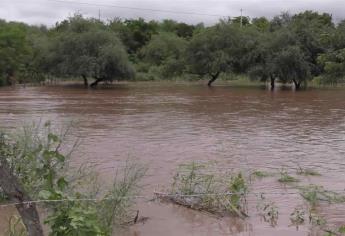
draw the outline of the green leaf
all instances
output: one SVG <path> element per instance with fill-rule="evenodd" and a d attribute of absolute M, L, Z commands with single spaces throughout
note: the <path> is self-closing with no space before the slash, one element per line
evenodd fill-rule
<path fill-rule="evenodd" d="M 58 136 L 52 133 L 49 133 L 48 135 L 48 139 L 49 141 L 58 142 L 59 140 Z"/>
<path fill-rule="evenodd" d="M 46 190 L 41 190 L 43 191 L 40 191 L 38 195 L 40 199 L 45 199 L 43 200 L 50 199 L 52 195 L 52 194 L 51 192 Z"/>
<path fill-rule="evenodd" d="M 55 153 L 53 152 L 48 150 L 44 150 L 43 154 L 42 154 L 44 159 L 47 160 L 51 159 L 53 154 Z"/>
<path fill-rule="evenodd" d="M 64 179 L 66 178 L 62 177 L 58 179 L 57 184 L 58 188 L 63 191 L 68 184 L 68 182 Z"/>
<path fill-rule="evenodd" d="M 341 233 L 345 233 L 345 225 L 342 226 L 337 230 Z"/>
<path fill-rule="evenodd" d="M 65 160 L 65 156 L 57 152 L 56 151 L 55 156 L 60 162 L 64 162 Z"/>

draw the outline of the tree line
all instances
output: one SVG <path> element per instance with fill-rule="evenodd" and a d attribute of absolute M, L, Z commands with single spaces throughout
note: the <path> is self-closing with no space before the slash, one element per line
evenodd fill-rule
<path fill-rule="evenodd" d="M 49 28 L 45 26 L 31 26 L 23 23 L 0 21 L 0 85 L 43 81 L 50 77 L 63 78 L 81 78 L 86 86 L 96 87 L 100 82 L 106 83 L 115 80 L 147 80 L 181 78 L 208 78 L 209 86 L 222 75 L 226 77 L 231 74 L 244 74 L 252 80 L 268 82 L 273 89 L 277 81 L 284 83 L 293 83 L 296 89 L 306 86 L 308 81 L 315 79 L 322 83 L 334 84 L 344 82 L 345 68 L 345 20 L 336 24 L 330 14 L 306 11 L 293 15 L 283 13 L 270 19 L 263 17 L 253 19 L 237 17 L 230 19 L 223 19 L 211 26 L 200 24 L 192 25 L 171 20 L 155 21 L 146 21 L 142 18 L 124 20 L 117 18 L 105 22 L 92 18 L 86 18 L 77 14 L 62 21 Z"/>

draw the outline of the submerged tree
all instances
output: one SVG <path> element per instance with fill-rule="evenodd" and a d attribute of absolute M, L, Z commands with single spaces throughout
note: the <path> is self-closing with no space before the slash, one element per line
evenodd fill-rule
<path fill-rule="evenodd" d="M 213 27 L 203 30 L 195 35 L 190 42 L 186 51 L 186 60 L 190 72 L 203 76 L 209 76 L 210 78 L 208 85 L 209 87 L 218 78 L 221 73 L 228 72 L 240 67 L 239 55 L 242 49 L 244 48 L 239 45 L 244 45 L 242 40 L 241 29 L 230 22 L 222 21 L 220 23 Z"/>
<path fill-rule="evenodd" d="M 297 91 L 300 89 L 302 84 L 307 82 L 310 77 L 310 68 L 309 64 L 305 59 L 305 57 L 300 49 L 296 46 L 292 46 L 285 49 L 278 54 L 277 55 L 274 60 L 277 75 L 280 80 L 285 83 L 288 82 L 293 82 Z"/>
<path fill-rule="evenodd" d="M 276 80 L 285 83 L 293 83 L 296 89 L 300 89 L 302 84 L 306 84 L 307 80 L 311 79 L 311 66 L 305 51 L 303 49 L 295 34 L 286 28 L 282 28 L 269 34 L 262 34 L 259 47 L 256 48 L 258 56 L 257 62 L 249 71 L 249 76 L 253 79 L 263 81 L 269 81 L 272 89 L 274 89 Z"/>
<path fill-rule="evenodd" d="M 134 75 L 134 70 L 130 63 L 126 52 L 122 44 L 115 34 L 104 27 L 101 23 L 91 19 L 85 19 L 80 16 L 76 16 L 61 24 L 63 33 L 57 32 L 57 36 L 53 40 L 47 62 L 51 73 L 58 76 L 67 77 L 83 77 L 85 86 L 88 86 L 88 76 L 96 80 L 89 86 L 94 87 L 100 82 L 102 82 L 125 79 L 131 79 Z"/>
<path fill-rule="evenodd" d="M 227 71 L 229 68 L 229 58 L 221 44 L 220 45 L 218 41 L 217 32 L 213 29 L 209 29 L 196 35 L 191 41 L 187 50 L 186 55 L 187 61 L 189 68 L 190 72 L 197 74 L 201 76 L 210 76 L 210 79 L 207 86 L 211 86 L 214 81 L 219 77 L 220 73 Z"/>
<path fill-rule="evenodd" d="M 345 74 L 342 61 L 345 33 L 343 21 L 335 27 L 331 14 L 307 11 L 292 15 L 284 13 L 269 20 L 264 17 L 250 19 L 246 17 L 238 17 L 221 20 L 215 25 L 206 27 L 201 24 L 193 25 L 171 20 L 155 21 L 146 21 L 141 18 L 124 20 L 116 18 L 107 23 L 94 19 L 87 19 L 78 14 L 59 23 L 50 29 L 20 23 L 0 21 L 0 85 L 12 80 L 17 82 L 42 81 L 47 76 L 66 77 L 82 77 L 88 87 L 88 78 L 94 78 L 93 87 L 100 82 L 132 78 L 134 74 L 133 64 L 143 78 L 147 79 L 159 77 L 170 78 L 190 73 L 209 77 L 209 86 L 222 74 L 246 74 L 252 79 L 270 82 L 273 89 L 276 80 L 284 82 L 294 82 L 296 87 L 301 87 L 299 80 L 305 81 L 312 77 L 318 76 L 325 82 L 341 81 Z M 299 67 L 303 67 L 308 78 L 293 80 L 280 72 L 288 66 L 279 62 L 287 60 L 284 55 L 292 50 L 299 54 L 289 61 L 300 61 Z"/>

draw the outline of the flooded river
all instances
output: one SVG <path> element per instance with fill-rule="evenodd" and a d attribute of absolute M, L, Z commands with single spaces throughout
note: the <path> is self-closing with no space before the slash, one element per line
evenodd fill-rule
<path fill-rule="evenodd" d="M 89 90 L 76 87 L 50 87 L 0 88 L 0 128 L 17 128 L 26 121 L 39 120 L 50 120 L 57 124 L 65 124 L 71 121 L 78 122 L 78 129 L 73 135 L 81 140 L 80 153 L 73 159 L 74 163 L 92 162 L 97 164 L 101 175 L 110 176 L 114 173 L 113 169 L 122 165 L 128 157 L 147 163 L 149 169 L 146 177 L 143 181 L 144 187 L 141 195 L 152 196 L 157 186 L 168 186 L 178 165 L 192 160 L 201 161 L 216 161 L 219 165 L 219 171 L 231 169 L 248 173 L 254 170 L 277 172 L 284 167 L 293 174 L 297 167 L 310 168 L 321 173 L 319 177 L 299 177 L 304 184 L 313 183 L 321 185 L 330 190 L 341 191 L 345 189 L 345 90 L 311 90 L 299 92 L 287 91 L 278 91 L 272 92 L 257 88 L 214 87 L 210 89 L 200 85 L 189 85 L 144 83 L 139 85 L 121 85 L 117 88 Z M 267 193 L 266 197 L 275 202 L 279 210 L 279 218 L 277 227 L 272 227 L 258 216 L 255 206 L 255 194 L 249 194 L 249 218 L 245 220 L 226 218 L 220 219 L 198 212 L 169 204 L 139 200 L 137 207 L 142 215 L 151 218 L 144 224 L 139 224 L 122 233 L 127 236 L 189 235 L 317 235 L 308 223 L 296 230 L 289 222 L 290 214 L 296 206 L 305 204 L 300 196 L 292 193 L 290 188 L 279 183 L 276 176 L 255 181 L 249 189 L 254 193 Z M 332 225 L 339 226 L 345 222 L 345 205 L 324 205 L 318 210 Z M 0 209 L 2 217 L 6 210 Z"/>

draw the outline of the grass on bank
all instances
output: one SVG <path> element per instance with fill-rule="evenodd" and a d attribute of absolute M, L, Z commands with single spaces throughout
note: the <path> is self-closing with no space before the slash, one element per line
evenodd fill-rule
<path fill-rule="evenodd" d="M 345 201 L 345 196 L 342 194 L 324 189 L 322 186 L 312 185 L 307 185 L 309 186 L 305 186 L 299 187 L 300 193 L 303 198 L 308 202 L 311 207 L 311 208 L 315 208 L 320 202 L 335 203 L 344 203 Z"/>
<path fill-rule="evenodd" d="M 287 170 L 283 169 L 281 169 L 280 174 L 280 178 L 277 180 L 281 183 L 295 183 L 300 181 L 300 180 L 288 174 Z"/>
<path fill-rule="evenodd" d="M 74 145 L 70 151 L 64 152 L 60 151 L 68 149 L 65 142 L 67 131 L 57 135 L 49 122 L 43 124 L 35 124 L 26 126 L 14 134 L 10 135 L 0 135 L 0 157 L 6 159 L 19 182 L 31 199 L 44 201 L 35 205 L 47 211 L 42 222 L 48 226 L 50 236 L 96 235 L 111 236 L 116 230 L 134 222 L 135 216 L 133 209 L 135 202 L 134 196 L 138 194 L 140 187 L 140 183 L 146 172 L 146 167 L 138 163 L 128 160 L 123 168 L 114 173 L 114 178 L 110 186 L 100 181 L 92 166 L 71 167 L 70 162 L 72 154 L 77 151 Z M 9 223 L 9 232 L 16 232 L 11 235 L 21 235 L 22 225 L 17 219 L 12 217 Z M 88 201 L 79 199 L 95 199 Z"/>
<path fill-rule="evenodd" d="M 76 233 L 94 232 L 94 235 L 110 235 L 120 227 L 126 226 L 134 222 L 133 206 L 134 202 L 132 196 L 137 194 L 140 188 L 140 181 L 144 176 L 146 169 L 139 165 L 131 162 L 127 162 L 125 168 L 115 174 L 113 185 L 101 191 L 100 182 L 95 178 L 91 178 L 91 183 L 87 178 L 90 172 L 81 171 L 81 175 L 74 175 L 78 181 L 74 182 L 64 169 L 68 167 L 69 155 L 64 155 L 56 151 L 63 140 L 62 135 L 55 135 L 48 122 L 44 127 L 38 128 L 34 126 L 26 128 L 12 137 L 1 136 L 0 150 L 7 155 L 25 185 L 27 190 L 43 199 L 80 198 L 99 198 L 100 202 L 67 202 L 62 204 L 58 203 L 44 206 L 48 209 L 49 217 L 45 219 L 46 224 L 50 226 L 51 235 L 74 235 L 69 232 Z M 159 198 L 190 208 L 219 215 L 231 215 L 243 218 L 248 216 L 247 202 L 248 182 L 242 173 L 215 173 L 210 163 L 202 163 L 192 162 L 180 166 L 177 171 L 173 183 L 165 194 L 158 194 Z M 335 203 L 345 202 L 345 197 L 341 194 L 326 190 L 320 186 L 312 185 L 308 186 L 296 187 L 301 191 L 301 195 L 314 209 L 320 202 Z M 260 209 L 261 213 L 272 226 L 276 225 L 279 215 L 278 207 L 273 203 L 264 198 Z M 295 209 L 291 214 L 290 220 L 295 224 L 302 224 L 307 214 Z M 9 224 L 9 230 L 15 235 L 21 235 L 22 224 L 13 217 Z M 293 182 L 286 170 L 282 169 L 280 178 L 287 180 L 282 182 Z M 309 219 L 314 221 L 318 225 L 325 224 L 316 215 Z M 52 183 L 45 176 L 54 176 L 53 185 L 47 189 L 43 186 Z M 265 176 L 269 174 L 262 171 L 253 171 L 256 176 Z M 94 191 L 80 191 L 80 189 L 89 189 L 90 183 L 95 186 Z M 13 160 L 23 160 L 25 164 L 18 162 Z M 306 169 L 300 173 L 310 173 Z M 62 183 L 60 177 L 65 177 Z"/>
<path fill-rule="evenodd" d="M 259 214 L 264 221 L 268 223 L 273 227 L 274 227 L 277 225 L 279 216 L 279 212 L 278 208 L 274 202 L 267 199 L 264 194 L 261 194 L 257 202 L 256 208 Z"/>
<path fill-rule="evenodd" d="M 265 171 L 256 170 L 252 172 L 251 175 L 251 176 L 259 178 L 264 178 L 273 176 L 275 174 Z"/>
<path fill-rule="evenodd" d="M 156 194 L 158 198 L 172 202 L 189 208 L 223 216 L 226 215 L 234 215 L 243 218 L 247 217 L 246 196 L 248 189 L 247 181 L 241 173 L 225 174 L 219 174 L 210 173 L 207 164 L 203 164 L 192 162 L 187 164 L 181 165 L 178 169 L 171 187 L 166 194 L 158 193 Z"/>
<path fill-rule="evenodd" d="M 298 175 L 309 176 L 321 176 L 321 174 L 315 170 L 307 168 L 303 168 L 299 166 L 296 172 Z"/>
<path fill-rule="evenodd" d="M 123 83 L 134 82 L 165 82 L 169 83 L 173 82 L 186 83 L 197 83 L 206 84 L 210 78 L 206 76 L 202 77 L 194 74 L 184 73 L 177 75 L 166 74 L 161 71 L 161 68 L 157 68 L 152 70 L 144 70 L 138 69 L 135 77 L 131 80 L 124 80 Z M 237 74 L 229 72 L 230 73 L 222 73 L 213 85 L 215 86 L 219 85 L 223 86 L 244 87 L 269 87 L 269 82 L 264 82 L 257 80 L 251 80 L 247 74 Z M 17 82 L 26 86 L 37 85 L 54 85 L 68 83 L 77 83 L 83 85 L 83 79 L 79 77 L 61 78 L 49 75 L 47 75 L 39 79 L 27 80 L 20 79 Z M 321 76 L 317 76 L 307 82 L 307 88 L 318 88 L 320 89 L 345 88 L 345 79 L 339 80 L 336 82 L 329 81 L 328 79 Z M 5 77 L 0 77 L 0 87 L 7 84 Z M 112 81 L 105 84 L 117 84 L 116 80 Z M 88 77 L 89 83 L 93 83 L 94 79 Z M 277 87 L 281 86 L 278 80 L 276 82 Z M 289 87 L 289 84 L 285 85 Z"/>

